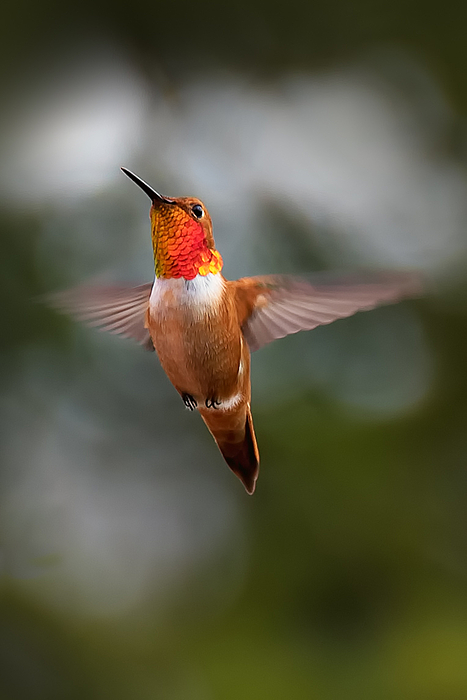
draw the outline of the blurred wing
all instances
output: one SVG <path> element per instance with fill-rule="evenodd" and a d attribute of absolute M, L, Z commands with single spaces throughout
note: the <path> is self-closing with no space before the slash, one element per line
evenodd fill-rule
<path fill-rule="evenodd" d="M 366 276 L 323 278 L 315 281 L 283 276 L 270 276 L 247 278 L 237 281 L 237 300 L 243 333 L 249 345 L 251 351 L 255 351 L 271 341 L 302 330 L 310 330 L 320 325 L 328 324 L 337 319 L 347 317 L 361 310 L 369 310 L 380 304 L 395 302 L 405 297 L 414 296 L 420 293 L 421 287 L 418 277 L 410 273 L 382 273 Z"/>
<path fill-rule="evenodd" d="M 148 307 L 152 284 L 147 284 L 135 287 L 112 286 L 104 287 L 84 286 L 46 296 L 46 301 L 57 310 L 73 316 L 91 326 L 133 339 L 150 350 L 154 350 L 148 330 L 145 326 L 146 314 Z"/>

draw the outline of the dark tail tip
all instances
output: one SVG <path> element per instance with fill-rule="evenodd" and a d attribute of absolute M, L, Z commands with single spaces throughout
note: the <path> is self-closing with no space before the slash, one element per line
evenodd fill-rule
<path fill-rule="evenodd" d="M 242 482 L 246 491 L 250 495 L 254 494 L 259 471 L 259 461 L 245 463 L 245 460 L 241 458 L 233 458 L 227 457 L 224 453 L 224 457 L 229 467 Z"/>

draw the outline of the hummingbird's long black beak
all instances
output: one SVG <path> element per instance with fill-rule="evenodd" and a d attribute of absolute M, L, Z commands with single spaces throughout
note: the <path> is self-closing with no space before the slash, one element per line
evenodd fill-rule
<path fill-rule="evenodd" d="M 126 175 L 140 187 L 150 198 L 154 202 L 174 203 L 173 199 L 166 197 L 160 194 L 156 191 L 140 178 L 136 175 L 124 167 L 121 167 L 122 172 Z"/>

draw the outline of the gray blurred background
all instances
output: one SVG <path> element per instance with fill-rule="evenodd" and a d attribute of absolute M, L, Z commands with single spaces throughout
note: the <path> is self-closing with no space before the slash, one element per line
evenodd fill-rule
<path fill-rule="evenodd" d="M 213 3 L 86 0 L 78 4 L 25 0 L 3 5 L 0 33 L 0 292 L 0 700 L 124 699 L 141 700 L 465 700 L 467 696 L 467 282 L 467 82 L 466 4 L 355 0 Z M 147 200 L 118 170 L 125 164 L 167 196 L 200 196 L 211 212 L 226 276 L 335 269 L 417 269 L 429 283 L 427 298 L 367 313 L 271 344 L 253 357 L 253 409 L 262 462 L 257 492 L 251 499 L 227 468 L 199 417 L 187 412 L 153 356 L 127 341 L 84 328 L 35 302 L 37 295 L 90 280 L 144 283 L 153 276 Z"/>

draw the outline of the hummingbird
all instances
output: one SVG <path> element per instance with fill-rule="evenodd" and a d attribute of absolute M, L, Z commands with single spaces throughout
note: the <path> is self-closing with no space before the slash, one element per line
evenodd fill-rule
<path fill-rule="evenodd" d="M 154 282 L 134 287 L 120 286 L 84 286 L 51 295 L 50 301 L 56 309 L 74 316 L 88 324 L 135 340 L 149 350 L 155 350 L 165 372 L 188 409 L 199 412 L 232 472 L 241 480 L 248 494 L 254 493 L 259 470 L 259 455 L 251 411 L 250 354 L 274 340 L 302 330 L 308 330 L 384 303 L 391 303 L 418 293 L 420 288 L 417 275 L 409 272 L 381 272 L 368 276 L 364 275 L 309 279 L 282 275 L 267 275 L 228 280 L 222 274 L 223 260 L 215 245 L 210 214 L 201 200 L 191 197 L 172 198 L 159 193 L 131 171 L 120 168 L 151 200 L 150 217 L 155 269 Z"/>

